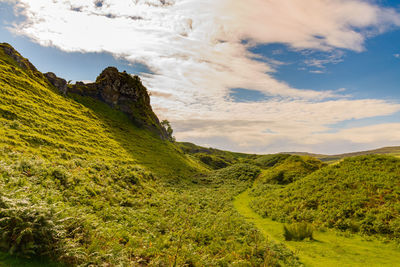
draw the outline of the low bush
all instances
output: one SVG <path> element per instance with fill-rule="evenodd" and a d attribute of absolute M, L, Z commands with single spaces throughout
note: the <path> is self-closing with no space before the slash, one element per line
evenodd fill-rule
<path fill-rule="evenodd" d="M 34 204 L 27 200 L 18 200 L 12 199 L 2 196 L 0 199 L 0 247 L 12 254 L 21 255 L 19 256 L 46 255 L 59 252 L 61 241 L 64 237 L 65 233 L 60 220 L 52 207 L 42 203 L 38 204 Z"/>
<path fill-rule="evenodd" d="M 289 225 L 285 225 L 283 226 L 284 234 L 283 234 L 286 241 L 302 241 L 305 239 L 313 240 L 313 229 L 311 225 L 305 222 L 302 222 L 298 223 L 294 223 Z"/>
<path fill-rule="evenodd" d="M 217 156 L 207 154 L 203 153 L 197 153 L 199 154 L 195 154 L 195 155 L 200 161 L 209 166 L 214 170 L 224 168 L 230 165 L 230 164 L 223 159 Z"/>

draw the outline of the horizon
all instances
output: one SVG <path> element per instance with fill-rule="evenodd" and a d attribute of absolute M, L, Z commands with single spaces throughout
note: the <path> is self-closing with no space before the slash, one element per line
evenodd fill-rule
<path fill-rule="evenodd" d="M 110 65 L 140 76 L 151 94 L 152 106 L 159 118 L 171 121 L 178 141 L 194 143 L 198 145 L 239 152 L 262 154 L 292 151 L 332 155 L 400 145 L 400 45 L 400 5 L 394 1 L 335 0 L 328 3 L 322 0 L 310 0 L 307 7 L 292 3 L 292 8 L 288 8 L 289 1 L 270 1 L 254 0 L 244 3 L 226 0 L 197 2 L 192 0 L 170 1 L 149 0 L 132 2 L 94 1 L 58 1 L 42 0 L 36 2 L 0 0 L 1 42 L 8 42 L 27 58 L 42 72 L 50 71 L 67 80 L 92 82 L 103 69 Z"/>

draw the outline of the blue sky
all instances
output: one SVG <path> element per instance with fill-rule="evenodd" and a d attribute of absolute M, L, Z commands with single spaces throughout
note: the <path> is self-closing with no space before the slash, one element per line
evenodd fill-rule
<path fill-rule="evenodd" d="M 103 69 L 109 66 L 114 66 L 132 73 L 138 73 L 148 71 L 144 65 L 140 64 L 134 64 L 122 59 L 118 60 L 110 53 L 106 53 L 66 52 L 54 47 L 45 47 L 31 41 L 28 37 L 16 35 L 12 33 L 7 29 L 12 22 L 24 21 L 24 16 L 16 16 L 13 10 L 13 5 L 9 3 L 0 3 L 0 18 L 1 22 L 0 33 L 1 38 L 0 42 L 5 42 L 9 43 L 22 54 L 26 57 L 42 72 L 54 72 L 59 76 L 71 81 L 84 81 L 94 80 Z"/>
<path fill-rule="evenodd" d="M 218 0 L 199 3 L 193 0 L 180 1 L 167 7 L 154 0 L 146 0 L 141 3 L 105 0 L 100 7 L 89 1 L 59 1 L 41 0 L 36 2 L 0 0 L 0 41 L 10 43 L 43 72 L 51 71 L 68 80 L 79 81 L 94 80 L 101 70 L 110 65 L 129 72 L 142 75 L 146 85 L 153 94 L 152 103 L 159 116 L 171 120 L 179 140 L 190 141 L 204 145 L 239 151 L 263 153 L 300 150 L 323 153 L 337 153 L 388 145 L 399 145 L 400 107 L 400 22 L 398 1 L 333 0 L 327 7 L 322 0 L 310 0 L 307 8 L 290 1 L 272 1 L 252 0 L 248 2 Z M 389 136 L 381 134 L 386 130 L 393 133 Z"/>

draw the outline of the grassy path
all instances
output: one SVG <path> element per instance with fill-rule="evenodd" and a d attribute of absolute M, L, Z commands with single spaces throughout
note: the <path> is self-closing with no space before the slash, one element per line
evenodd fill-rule
<path fill-rule="evenodd" d="M 293 251 L 297 253 L 303 263 L 307 266 L 321 266 L 325 267 L 336 266 L 350 267 L 361 266 L 365 267 L 376 266 L 400 266 L 400 247 L 393 243 L 383 243 L 377 240 L 367 241 L 359 236 L 346 237 L 335 231 L 319 232 L 314 233 L 315 241 L 305 241 L 301 242 L 289 241 L 285 241 L 283 237 L 283 224 L 267 218 L 263 218 L 254 212 L 249 206 L 250 198 L 247 190 L 234 199 L 234 207 L 249 221 L 255 224 L 266 237 L 277 242 L 283 243 Z"/>

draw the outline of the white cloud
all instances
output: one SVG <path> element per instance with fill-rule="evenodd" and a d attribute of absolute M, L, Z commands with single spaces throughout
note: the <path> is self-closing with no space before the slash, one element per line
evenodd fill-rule
<path fill-rule="evenodd" d="M 394 54 L 394 57 L 399 58 L 400 58 L 400 54 Z"/>
<path fill-rule="evenodd" d="M 321 74 L 325 73 L 325 71 L 319 70 L 311 70 L 308 72 L 316 74 Z"/>
<path fill-rule="evenodd" d="M 13 31 L 18 34 L 27 36 L 44 46 L 55 46 L 65 51 L 108 52 L 133 62 L 145 63 L 153 73 L 144 75 L 143 80 L 153 93 L 152 102 L 156 111 L 172 121 L 178 138 L 184 140 L 200 140 L 215 146 L 224 145 L 244 150 L 254 149 L 259 144 L 264 144 L 264 152 L 268 152 L 270 143 L 280 144 L 282 148 L 289 145 L 295 148 L 315 145 L 309 139 L 311 135 L 330 140 L 329 136 L 316 133 L 328 130 L 327 125 L 354 118 L 358 119 L 392 114 L 400 110 L 400 104 L 373 99 L 351 100 L 339 91 L 321 91 L 293 88 L 284 82 L 275 79 L 270 75 L 281 62 L 255 60 L 258 56 L 247 51 L 250 46 L 262 43 L 284 43 L 296 50 L 311 50 L 330 51 L 334 55 L 340 54 L 337 49 L 363 51 L 366 38 L 395 26 L 400 26 L 400 16 L 394 10 L 383 8 L 362 0 L 310 0 L 304 1 L 282 0 L 168 0 L 102 1 L 100 6 L 96 1 L 76 0 L 19 0 L 6 0 L 14 4 L 28 20 L 14 26 Z M 230 88 L 246 88 L 260 91 L 270 97 L 268 101 L 253 103 L 234 103 L 227 98 Z M 324 64 L 341 62 L 341 55 L 308 62 L 312 66 L 322 68 Z M 347 135 L 343 135 L 349 143 L 354 141 Z M 322 146 L 329 144 L 317 138 Z"/>

